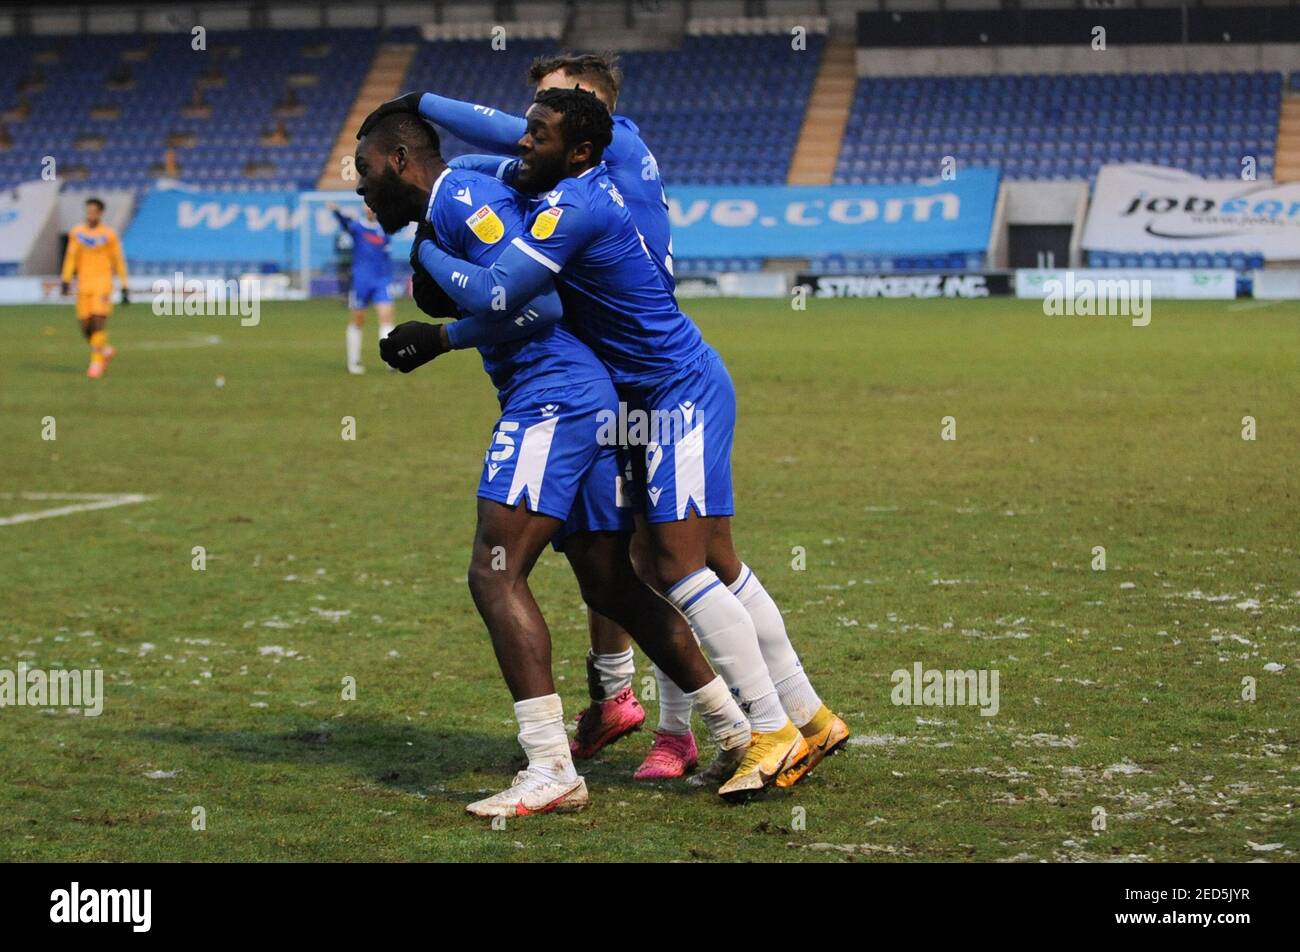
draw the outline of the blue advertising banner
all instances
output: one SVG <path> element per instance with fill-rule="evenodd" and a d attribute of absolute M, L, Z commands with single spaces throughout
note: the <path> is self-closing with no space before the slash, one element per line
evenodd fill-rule
<path fill-rule="evenodd" d="M 934 254 L 985 251 L 989 242 L 1000 176 L 996 168 L 961 168 L 953 180 L 897 185 L 809 186 L 676 186 L 669 189 L 674 257 L 793 257 L 851 253 Z"/>
<path fill-rule="evenodd" d="M 984 251 L 989 241 L 999 178 L 997 169 L 962 168 L 953 180 L 899 185 L 824 186 L 677 186 L 669 194 L 674 257 L 800 257 L 828 254 L 936 254 Z M 333 261 L 338 226 L 320 194 L 311 202 L 289 191 L 223 192 L 182 189 L 154 190 L 147 194 L 124 238 L 130 260 L 144 261 L 266 262 L 288 271 L 302 267 L 301 236 L 307 234 L 311 268 L 316 271 Z M 391 253 L 396 261 L 408 256 L 413 227 L 395 237 Z M 338 193 L 337 200 L 347 214 L 360 214 L 360 201 L 349 193 Z"/>
<path fill-rule="evenodd" d="M 181 189 L 153 190 L 145 197 L 124 237 L 128 258 L 134 261 L 264 262 L 285 270 L 298 269 L 302 263 L 300 246 L 306 219 L 310 264 L 314 270 L 328 265 L 335 257 L 335 239 L 340 229 L 323 196 L 316 201 L 304 202 L 298 193 L 286 191 L 246 192 L 223 192 Z M 409 254 L 414 225 L 395 236 L 390 250 L 394 261 L 403 261 Z M 340 193 L 335 198 L 344 214 L 355 217 L 364 211 L 360 200 L 351 193 Z"/>

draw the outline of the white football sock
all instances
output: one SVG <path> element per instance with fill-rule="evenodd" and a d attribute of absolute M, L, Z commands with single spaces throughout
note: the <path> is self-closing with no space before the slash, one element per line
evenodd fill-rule
<path fill-rule="evenodd" d="M 696 571 L 669 588 L 666 596 L 685 616 L 697 635 L 703 651 L 739 702 L 755 731 L 769 732 L 781 729 L 788 722 L 760 651 L 754 624 L 749 614 L 733 593 L 707 567 Z"/>
<path fill-rule="evenodd" d="M 353 323 L 348 323 L 347 328 L 346 342 L 347 350 L 347 361 L 349 368 L 361 366 L 362 336 L 362 328 Z"/>
<path fill-rule="evenodd" d="M 751 737 L 750 723 L 730 693 L 724 680 L 719 676 L 698 690 L 684 696 L 696 709 L 707 726 L 711 739 L 724 749 L 729 750 L 746 745 Z"/>
<path fill-rule="evenodd" d="M 635 671 L 634 651 L 629 647 L 626 651 L 614 654 L 601 654 L 589 651 L 589 657 L 598 677 L 598 687 L 602 694 L 602 700 L 612 699 L 625 689 L 630 687 Z"/>
<path fill-rule="evenodd" d="M 691 717 L 692 699 L 658 668 L 653 667 L 657 682 L 659 709 L 658 731 L 682 734 L 691 730 Z"/>
<path fill-rule="evenodd" d="M 394 325 L 391 323 L 379 323 L 378 328 L 378 337 L 380 341 L 386 338 L 393 329 Z"/>
<path fill-rule="evenodd" d="M 749 613 L 755 627 L 761 652 L 779 696 L 782 706 L 796 727 L 802 727 L 810 721 L 821 708 L 822 702 L 805 673 L 789 638 L 780 610 L 749 567 L 742 563 L 739 576 L 729 587 Z"/>
<path fill-rule="evenodd" d="M 572 760 L 564 725 L 562 703 L 557 693 L 516 702 L 513 707 L 520 727 L 518 739 L 526 754 L 530 771 L 546 774 L 553 779 L 562 782 L 573 781 L 577 775 Z"/>

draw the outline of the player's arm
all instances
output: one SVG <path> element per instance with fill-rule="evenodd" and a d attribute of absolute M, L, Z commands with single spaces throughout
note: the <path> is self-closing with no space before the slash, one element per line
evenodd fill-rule
<path fill-rule="evenodd" d="M 69 233 L 61 275 L 61 293 L 65 295 L 70 294 L 71 283 L 76 273 L 78 265 L 80 243 L 76 240 L 75 235 Z"/>
<path fill-rule="evenodd" d="M 526 127 L 526 121 L 523 117 L 507 114 L 491 108 L 427 93 L 411 92 L 382 104 L 367 116 L 357 133 L 358 139 L 367 134 L 372 126 L 383 116 L 398 112 L 417 113 L 427 120 L 441 126 L 460 138 L 480 148 L 505 153 L 514 153 Z"/>
<path fill-rule="evenodd" d="M 125 259 L 120 239 L 115 233 L 111 242 L 111 253 L 112 267 L 119 279 L 121 285 L 120 298 L 122 304 L 129 304 L 128 278 Z"/>
<path fill-rule="evenodd" d="M 491 176 L 512 187 L 515 173 L 518 167 L 520 159 L 498 155 L 466 154 L 453 159 L 448 163 L 451 168 L 458 169 L 467 169 Z"/>
<path fill-rule="evenodd" d="M 509 342 L 530 336 L 562 319 L 563 307 L 558 292 L 552 289 L 534 298 L 504 321 L 481 314 L 471 314 L 445 326 L 447 342 L 450 349 L 462 349 Z"/>
<path fill-rule="evenodd" d="M 555 205 L 545 203 L 530 217 L 529 226 L 522 234 L 518 234 L 490 266 L 483 266 L 451 256 L 437 247 L 433 240 L 417 241 L 414 251 L 420 263 L 462 310 L 502 321 L 513 312 L 512 302 L 531 300 L 549 288 L 554 275 L 560 273 L 570 258 L 576 255 L 599 233 L 600 223 L 583 205 L 567 195 Z"/>
<path fill-rule="evenodd" d="M 563 310 L 558 294 L 553 290 L 534 299 L 505 321 L 494 320 L 478 315 L 461 316 L 458 306 L 416 261 L 412 277 L 412 297 L 422 312 L 431 317 L 456 320 L 455 325 L 447 325 L 446 349 L 461 349 L 504 343 L 530 336 L 562 318 Z"/>
<path fill-rule="evenodd" d="M 529 336 L 561 319 L 563 311 L 558 293 L 552 290 L 531 301 L 508 321 L 488 320 L 482 315 L 471 315 L 449 323 L 431 324 L 421 321 L 409 321 L 399 325 L 379 342 L 381 357 L 386 363 L 406 374 L 448 351 L 508 342 Z"/>

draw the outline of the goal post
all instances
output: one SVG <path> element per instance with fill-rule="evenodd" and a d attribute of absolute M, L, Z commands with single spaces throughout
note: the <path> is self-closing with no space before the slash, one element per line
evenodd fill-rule
<path fill-rule="evenodd" d="M 306 297 L 334 294 L 337 290 L 337 273 L 341 251 L 350 251 L 351 239 L 340 227 L 328 206 L 334 202 L 345 215 L 354 218 L 364 217 L 366 207 L 355 192 L 343 190 L 299 192 L 297 213 L 295 283 L 298 290 Z M 394 234 L 390 249 L 395 281 L 406 277 L 409 270 L 407 263 L 415 228 L 413 224 Z"/>

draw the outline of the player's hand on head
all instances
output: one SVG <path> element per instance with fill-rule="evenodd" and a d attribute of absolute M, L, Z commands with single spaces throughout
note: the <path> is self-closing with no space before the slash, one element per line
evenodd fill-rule
<path fill-rule="evenodd" d="M 419 104 L 422 94 L 418 92 L 410 92 L 381 104 L 364 119 L 357 133 L 358 140 L 365 136 L 376 123 L 385 116 L 395 113 L 404 113 L 419 114 Z"/>
<path fill-rule="evenodd" d="M 420 321 L 408 321 L 399 325 L 380 341 L 380 354 L 385 363 L 403 373 L 408 373 L 427 363 L 446 351 L 442 341 L 441 325 L 427 323 Z"/>

